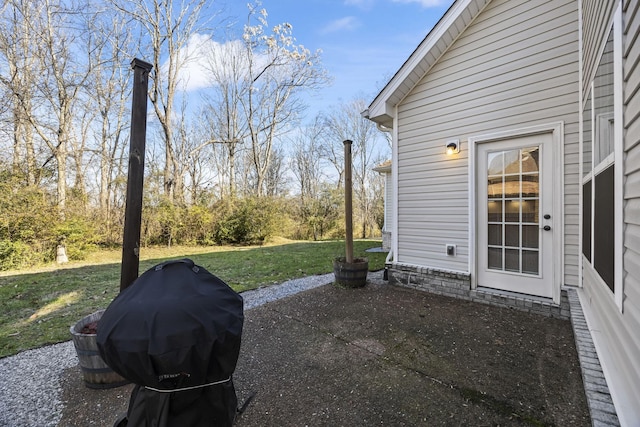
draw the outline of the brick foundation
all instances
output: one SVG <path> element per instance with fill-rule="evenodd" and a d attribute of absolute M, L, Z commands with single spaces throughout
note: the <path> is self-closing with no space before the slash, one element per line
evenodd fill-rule
<path fill-rule="evenodd" d="M 566 291 L 562 290 L 560 306 L 551 300 L 544 298 L 485 288 L 471 289 L 471 274 L 429 268 L 411 266 L 394 263 L 387 266 L 389 283 L 400 286 L 407 287 L 432 293 L 496 306 L 516 309 L 546 316 L 568 320 L 570 316 L 570 309 Z"/>

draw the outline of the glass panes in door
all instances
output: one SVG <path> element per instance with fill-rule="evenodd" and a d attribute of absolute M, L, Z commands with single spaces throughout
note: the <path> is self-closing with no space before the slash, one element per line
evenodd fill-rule
<path fill-rule="evenodd" d="M 538 275 L 540 271 L 540 235 L 539 222 L 540 200 L 540 177 L 539 158 L 540 148 L 532 147 L 492 152 L 487 153 L 487 221 L 488 232 L 487 247 L 487 269 L 531 275 Z"/>

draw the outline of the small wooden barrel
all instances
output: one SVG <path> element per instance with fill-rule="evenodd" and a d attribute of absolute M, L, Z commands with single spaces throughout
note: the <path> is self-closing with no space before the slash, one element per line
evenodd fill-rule
<path fill-rule="evenodd" d="M 348 264 L 342 257 L 337 259 L 334 259 L 333 264 L 335 278 L 335 282 L 339 285 L 351 288 L 357 288 L 365 286 L 366 284 L 368 269 L 368 259 L 362 258 L 354 259 L 354 262 Z"/>
<path fill-rule="evenodd" d="M 93 389 L 104 389 L 113 388 L 125 385 L 129 383 L 128 381 L 108 367 L 101 357 L 98 351 L 95 334 L 86 334 L 81 332 L 85 326 L 98 321 L 104 312 L 104 310 L 100 310 L 82 319 L 70 328 L 70 330 L 83 376 L 83 379 L 86 386 Z"/>

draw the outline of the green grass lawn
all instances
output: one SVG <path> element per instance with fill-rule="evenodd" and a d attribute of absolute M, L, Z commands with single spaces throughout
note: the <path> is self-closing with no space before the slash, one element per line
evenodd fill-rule
<path fill-rule="evenodd" d="M 121 251 L 102 251 L 92 255 L 82 263 L 73 262 L 62 266 L 49 266 L 37 270 L 6 272 L 0 273 L 0 358 L 15 354 L 21 351 L 70 339 L 69 327 L 83 317 L 100 309 L 106 308 L 119 291 L 120 262 Z M 220 278 L 238 292 L 279 283 L 289 279 L 333 272 L 332 259 L 344 255 L 344 241 L 328 241 L 324 242 L 292 242 L 254 247 L 199 247 L 145 248 L 141 250 L 140 274 L 154 265 L 167 260 L 188 257 Z M 369 270 L 374 271 L 384 268 L 385 253 L 365 253 L 366 249 L 380 246 L 380 242 L 372 240 L 355 240 L 353 253 L 357 257 L 366 256 L 369 260 Z"/>

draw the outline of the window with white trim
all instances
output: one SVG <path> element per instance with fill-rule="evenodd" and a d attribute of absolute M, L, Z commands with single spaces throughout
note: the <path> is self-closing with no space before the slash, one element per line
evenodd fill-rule
<path fill-rule="evenodd" d="M 614 153 L 615 139 L 614 116 L 614 32 L 612 27 L 605 45 L 583 109 L 583 153 L 582 248 L 585 261 L 589 263 L 612 292 L 615 290 L 615 184 L 615 170 Z"/>

